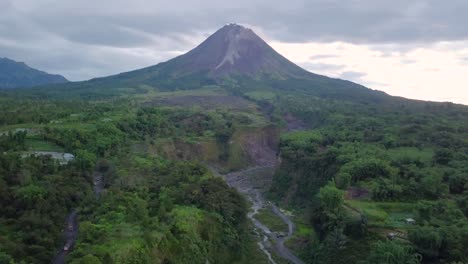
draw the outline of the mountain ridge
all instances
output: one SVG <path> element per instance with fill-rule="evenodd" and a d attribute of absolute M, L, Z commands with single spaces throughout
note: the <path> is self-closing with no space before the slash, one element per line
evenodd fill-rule
<path fill-rule="evenodd" d="M 51 84 L 65 83 L 69 81 L 64 77 L 60 75 L 56 74 L 50 74 L 46 72 L 33 68 L 29 66 L 24 62 L 20 62 L 7 58 L 0 58 L 0 88 L 7 89 L 23 88 L 27 88 Z"/>

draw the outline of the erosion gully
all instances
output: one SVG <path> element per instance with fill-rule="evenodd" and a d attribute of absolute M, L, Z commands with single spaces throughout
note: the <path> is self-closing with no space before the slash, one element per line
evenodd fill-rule
<path fill-rule="evenodd" d="M 78 235 L 79 224 L 78 219 L 78 211 L 74 208 L 71 213 L 67 217 L 65 223 L 65 227 L 63 233 L 63 237 L 65 238 L 63 246 L 59 250 L 51 262 L 51 263 L 56 264 L 63 264 L 67 262 L 65 260 L 67 255 L 72 251 L 75 245 Z M 104 188 L 103 173 L 96 171 L 93 174 L 93 185 L 94 192 L 96 196 L 96 199 L 99 199 L 100 195 Z"/>
<path fill-rule="evenodd" d="M 288 239 L 292 237 L 296 229 L 294 222 L 274 204 L 268 201 L 263 197 L 263 193 L 271 184 L 272 177 L 277 164 L 276 151 L 265 143 L 253 138 L 248 140 L 246 148 L 249 153 L 254 159 L 256 166 L 223 175 L 228 185 L 234 188 L 246 197 L 251 203 L 251 209 L 247 216 L 252 222 L 255 228 L 254 231 L 260 238 L 258 244 L 259 248 L 267 257 L 270 263 L 277 264 L 272 255 L 275 255 L 281 258 L 283 262 L 298 264 L 305 263 L 293 253 L 285 244 Z M 68 253 L 72 251 L 76 241 L 78 233 L 78 212 L 74 210 L 67 216 L 64 233 L 65 241 L 63 246 L 51 262 L 55 264 L 61 264 L 65 263 L 65 258 Z M 288 226 L 288 230 L 287 234 L 283 235 L 273 232 L 255 217 L 260 209 L 268 209 L 281 219 Z M 97 200 L 104 188 L 104 182 L 102 173 L 95 171 L 93 177 L 94 190 Z M 299 130 L 303 129 L 302 123 L 288 120 L 288 131 Z M 218 170 L 213 167 L 210 167 L 215 174 L 219 175 Z"/>

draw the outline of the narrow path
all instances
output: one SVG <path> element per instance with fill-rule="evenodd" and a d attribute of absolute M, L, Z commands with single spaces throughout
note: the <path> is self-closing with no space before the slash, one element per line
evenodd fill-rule
<path fill-rule="evenodd" d="M 258 244 L 260 249 L 266 254 L 270 262 L 270 263 L 277 264 L 272 257 L 270 250 L 273 251 L 282 258 L 291 263 L 297 264 L 301 264 L 305 263 L 302 261 L 288 248 L 284 244 L 293 234 L 295 230 L 295 226 L 288 216 L 283 213 L 279 208 L 271 204 L 264 199 L 262 194 L 261 189 L 269 185 L 274 168 L 273 166 L 263 166 L 259 167 L 254 167 L 241 171 L 231 173 L 224 175 L 224 177 L 229 186 L 233 187 L 246 196 L 251 203 L 251 211 L 247 215 L 254 225 L 256 230 L 255 231 L 259 236 L 264 238 Z M 271 208 L 272 212 L 277 215 L 280 219 L 288 225 L 288 234 L 284 237 L 280 237 L 277 233 L 273 232 L 266 226 L 257 219 L 255 217 L 259 210 L 267 208 L 267 207 Z"/>
<path fill-rule="evenodd" d="M 96 196 L 96 199 L 99 199 L 100 195 L 104 188 L 104 184 L 103 175 L 101 172 L 97 171 L 96 170 L 93 174 L 93 184 L 94 192 Z"/>
<path fill-rule="evenodd" d="M 78 234 L 78 215 L 76 210 L 73 210 L 68 216 L 65 225 L 64 234 L 65 238 L 65 242 L 63 246 L 59 251 L 52 261 L 52 263 L 57 264 L 64 264 L 66 255 L 72 250 L 75 244 Z"/>

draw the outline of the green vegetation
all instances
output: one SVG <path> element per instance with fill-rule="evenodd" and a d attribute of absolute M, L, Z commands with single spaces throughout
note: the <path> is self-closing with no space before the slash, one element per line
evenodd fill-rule
<path fill-rule="evenodd" d="M 276 94 L 268 91 L 263 91 L 259 90 L 257 91 L 253 91 L 245 93 L 246 96 L 254 100 L 260 100 L 258 101 L 265 100 L 271 100 L 275 98 L 276 96 Z"/>
<path fill-rule="evenodd" d="M 233 189 L 228 187 L 222 179 L 213 176 L 205 166 L 195 161 L 202 158 L 188 156 L 192 161 L 185 161 L 178 157 L 184 153 L 175 153 L 175 158 L 153 149 L 164 149 L 166 144 L 185 142 L 190 145 L 214 144 L 214 153 L 220 153 L 212 159 L 222 165 L 232 157 L 229 141 L 236 130 L 250 125 L 249 113 L 219 109 L 201 110 L 170 107 L 136 106 L 133 100 L 112 100 L 96 102 L 32 100 L 8 100 L 0 106 L 7 113 L 0 118 L 2 133 L 0 137 L 0 196 L 1 200 L 0 223 L 0 257 L 2 262 L 49 263 L 63 243 L 61 234 L 66 216 L 74 209 L 78 209 L 80 225 L 78 240 L 72 253 L 67 256 L 69 263 L 200 263 L 264 263 L 264 255 L 259 251 L 249 230 L 249 224 L 246 219 L 247 205 L 243 198 Z M 67 152 L 74 154 L 76 158 L 67 164 L 62 164 L 48 156 L 27 157 L 28 151 L 44 151 Z M 103 173 L 104 189 L 98 201 L 93 191 L 93 176 L 95 172 Z"/>
<path fill-rule="evenodd" d="M 405 223 L 405 219 L 414 218 L 413 212 L 415 207 L 413 203 L 395 202 L 377 202 L 373 201 L 353 200 L 349 200 L 344 203 L 352 210 L 357 210 L 361 214 L 366 216 L 367 220 L 367 224 L 369 227 L 396 228 L 404 228 L 409 226 Z"/>
<path fill-rule="evenodd" d="M 396 264 L 415 264 L 420 263 L 421 256 L 414 252 L 414 251 L 410 246 L 395 242 L 391 241 L 382 242 L 378 241 L 372 249 L 367 260 L 369 264 L 370 263 Z"/>
<path fill-rule="evenodd" d="M 80 227 L 80 237 L 77 246 L 71 257 L 79 262 L 90 253 L 102 260 L 111 260 L 115 263 L 134 263 L 140 261 L 147 262 L 151 261 L 183 263 L 191 262 L 202 263 L 207 260 L 215 263 L 223 259 L 233 262 L 243 259 L 248 252 L 249 238 L 247 230 L 247 222 L 244 216 L 247 210 L 244 200 L 221 180 L 210 175 L 205 168 L 195 163 L 179 162 L 170 162 L 163 160 L 152 160 L 150 168 L 138 168 L 135 164 L 125 164 L 126 168 L 131 165 L 132 171 L 127 173 L 138 173 L 140 177 L 139 182 L 128 182 L 125 178 L 118 183 L 119 188 L 112 187 L 104 194 L 100 203 L 89 204 L 83 210 L 89 212 Z M 180 248 L 189 243 L 190 247 L 181 251 Z M 117 166 L 116 171 L 123 171 Z"/>
<path fill-rule="evenodd" d="M 37 151 L 45 151 L 60 152 L 64 152 L 63 148 L 50 142 L 49 142 L 37 137 L 28 137 L 25 142 L 26 145 L 29 149 Z"/>
<path fill-rule="evenodd" d="M 286 223 L 285 223 L 276 215 L 268 209 L 261 209 L 255 216 L 255 218 L 265 225 L 273 232 L 282 232 L 286 233 L 288 231 L 288 227 Z"/>
<path fill-rule="evenodd" d="M 218 82 L 195 73 L 177 79 L 164 77 L 171 69 L 158 75 L 136 76 L 129 72 L 122 81 L 117 77 L 52 87 L 0 93 L 0 262 L 48 263 L 63 244 L 61 233 L 66 215 L 75 208 L 79 211 L 80 229 L 75 248 L 66 258 L 71 263 L 265 263 L 264 255 L 258 250 L 246 219 L 247 205 L 243 198 L 207 168 L 213 167 L 225 172 L 248 167 L 263 156 L 262 147 L 280 144 L 276 155 L 281 162 L 277 168 L 268 195 L 283 207 L 294 209 L 297 232 L 287 243 L 307 263 L 436 263 L 467 262 L 468 212 L 468 108 L 448 103 L 417 102 L 388 96 L 353 84 L 317 76 L 308 80 L 232 77 Z M 67 164 L 60 164 L 50 156 L 28 157 L 29 151 L 50 151 L 72 153 L 76 158 Z M 277 217 L 262 210 L 257 217 L 275 231 L 285 231 L 285 226 Z M 104 189 L 97 200 L 93 189 L 95 173 L 103 174 Z M 303 130 L 285 133 L 286 128 Z M 275 150 L 273 146 L 270 155 L 275 159 Z"/>
<path fill-rule="evenodd" d="M 298 209 L 315 229 L 318 235 L 318 242 L 311 240 L 308 245 L 296 248 L 303 259 L 320 263 L 354 263 L 367 259 L 367 263 L 435 263 L 466 262 L 467 224 L 466 197 L 468 193 L 468 124 L 464 121 L 468 116 L 467 108 L 451 104 L 418 103 L 395 99 L 382 101 L 378 107 L 372 103 L 362 104 L 351 101 L 336 101 L 310 97 L 300 98 L 292 94 L 287 97 L 278 98 L 276 103 L 282 111 L 292 113 L 304 120 L 313 130 L 288 133 L 281 137 L 280 149 L 282 163 L 275 175 L 270 193 L 271 197 L 288 206 Z M 396 234 L 392 241 L 388 239 L 389 234 Z"/>

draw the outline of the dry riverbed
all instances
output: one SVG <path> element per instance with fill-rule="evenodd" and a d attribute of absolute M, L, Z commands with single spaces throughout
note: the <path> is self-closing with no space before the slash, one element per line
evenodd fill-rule
<path fill-rule="evenodd" d="M 285 242 L 292 236 L 295 230 L 295 226 L 291 219 L 276 206 L 265 200 L 263 196 L 263 192 L 270 182 L 274 170 L 274 166 L 265 166 L 261 167 L 255 167 L 240 171 L 227 174 L 224 177 L 229 186 L 236 188 L 241 193 L 246 196 L 251 203 L 251 210 L 248 214 L 248 218 L 251 220 L 255 227 L 255 232 L 260 238 L 258 244 L 260 249 L 265 253 L 268 258 L 270 263 L 277 264 L 273 256 L 278 256 L 289 263 L 298 264 L 304 263 L 288 248 L 285 246 Z M 258 214 L 260 210 L 270 210 L 271 214 L 276 215 L 284 224 L 286 228 L 285 232 L 277 232 L 273 231 L 264 223 L 259 220 Z"/>

